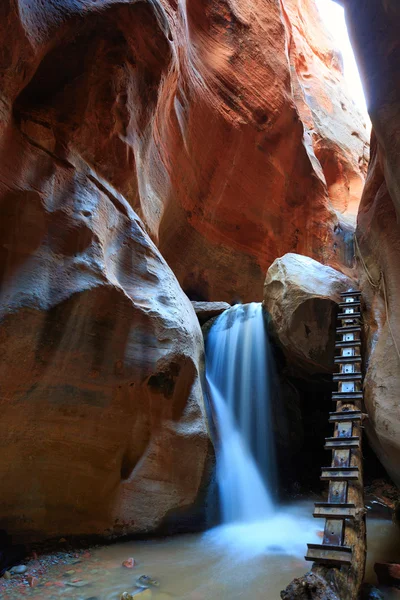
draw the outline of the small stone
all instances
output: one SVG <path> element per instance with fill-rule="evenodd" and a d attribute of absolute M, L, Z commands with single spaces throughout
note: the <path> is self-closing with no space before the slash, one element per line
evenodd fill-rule
<path fill-rule="evenodd" d="M 134 558 L 131 557 L 124 561 L 123 561 L 122 565 L 123 567 L 131 569 L 135 567 L 136 566 L 136 562 Z"/>
<path fill-rule="evenodd" d="M 27 576 L 27 579 L 29 586 L 33 588 L 34 587 L 38 585 L 39 581 L 37 577 L 33 576 Z"/>
<path fill-rule="evenodd" d="M 26 572 L 27 570 L 27 566 L 23 565 L 18 565 L 11 568 L 10 571 L 13 574 L 22 574 Z"/>
<path fill-rule="evenodd" d="M 59 543 L 65 543 L 68 541 L 64 538 L 60 538 L 59 541 Z"/>
<path fill-rule="evenodd" d="M 136 587 L 146 589 L 152 586 L 158 587 L 160 583 L 156 580 L 147 575 L 142 575 L 136 579 Z"/>
<path fill-rule="evenodd" d="M 73 569 L 67 571 L 63 574 L 68 577 L 74 574 L 75 574 L 76 571 Z"/>
<path fill-rule="evenodd" d="M 5 571 L 3 575 L 3 578 L 7 580 L 10 580 L 12 577 L 11 573 L 9 571 Z"/>
<path fill-rule="evenodd" d="M 90 584 L 90 583 L 91 582 L 82 580 L 80 581 L 76 581 L 66 582 L 66 585 L 73 587 L 82 587 L 86 586 Z"/>

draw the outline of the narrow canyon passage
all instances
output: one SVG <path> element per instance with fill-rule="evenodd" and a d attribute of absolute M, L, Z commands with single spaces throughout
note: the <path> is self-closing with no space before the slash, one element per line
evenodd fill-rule
<path fill-rule="evenodd" d="M 395 0 L 2 0 L 0 16 L 0 598 L 70 598 L 76 600 L 180 599 L 185 600 L 395 600 L 400 592 L 399 496 L 400 474 L 400 235 L 398 215 L 400 206 L 400 7 Z M 364 573 L 364 515 L 367 522 L 367 565 Z M 355 310 L 345 306 L 351 290 Z M 357 81 L 353 49 L 363 84 Z"/>

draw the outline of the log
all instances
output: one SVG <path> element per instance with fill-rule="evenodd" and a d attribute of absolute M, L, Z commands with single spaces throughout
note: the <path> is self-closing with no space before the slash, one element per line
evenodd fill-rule
<path fill-rule="evenodd" d="M 282 600 L 356 600 L 359 595 L 364 576 L 366 556 L 366 532 L 362 464 L 362 419 L 346 420 L 341 418 L 341 414 L 348 411 L 362 413 L 362 388 L 361 377 L 353 377 L 354 385 L 352 393 L 348 392 L 345 381 L 352 376 L 342 369 L 340 378 L 337 374 L 333 379 L 339 381 L 339 390 L 331 397 L 338 400 L 333 419 L 335 429 L 333 438 L 327 438 L 326 448 L 337 448 L 332 453 L 332 466 L 336 471 L 323 470 L 323 477 L 330 479 L 328 499 L 330 507 L 337 502 L 342 504 L 353 518 L 340 519 L 326 518 L 323 545 L 313 546 L 307 557 L 320 562 L 314 562 L 311 571 L 291 582 L 287 588 L 280 593 Z M 360 348 L 360 337 L 347 342 L 344 327 L 337 327 L 337 334 L 344 338 L 335 345 L 341 352 L 341 360 L 335 360 L 345 365 L 349 359 L 344 357 L 343 348 L 357 341 Z M 353 361 L 361 364 L 362 360 L 360 350 L 354 350 Z M 348 331 L 357 336 L 360 328 L 349 323 Z M 340 562 L 342 566 L 335 566 L 334 561 Z M 354 471 L 350 474 L 349 467 L 355 467 Z M 354 361 L 354 356 L 359 356 L 360 360 Z M 327 566 L 327 559 L 334 563 Z M 339 435 L 341 441 L 334 442 Z M 360 315 L 353 312 L 356 319 Z"/>
<path fill-rule="evenodd" d="M 332 567 L 314 563 L 311 570 L 302 577 L 294 579 L 280 595 L 282 600 L 357 600 L 364 577 L 366 554 L 366 532 L 362 472 L 362 447 L 360 443 L 360 448 L 352 451 L 351 466 L 357 466 L 360 473 L 359 481 L 348 481 L 347 501 L 357 506 L 354 520 L 346 520 L 344 531 L 344 545 L 352 548 L 352 562 L 350 566 Z M 353 424 L 353 434 L 361 437 L 362 429 L 360 425 Z M 338 403 L 337 410 L 340 411 L 344 407 L 343 403 Z M 357 408 L 361 409 L 360 403 L 356 402 Z"/>

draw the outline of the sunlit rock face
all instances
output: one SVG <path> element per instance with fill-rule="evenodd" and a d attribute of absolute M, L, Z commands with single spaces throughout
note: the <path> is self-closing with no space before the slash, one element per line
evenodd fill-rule
<path fill-rule="evenodd" d="M 349 2 L 346 6 L 347 19 L 353 43 L 361 70 L 369 110 L 374 130 L 371 146 L 371 159 L 365 188 L 360 205 L 357 224 L 357 236 L 362 257 L 358 261 L 358 273 L 366 305 L 363 315 L 367 346 L 367 368 L 364 387 L 364 397 L 369 416 L 366 428 L 373 446 L 385 467 L 396 482 L 400 485 L 400 418 L 399 414 L 400 358 L 398 354 L 400 350 L 400 225 L 400 93 L 398 84 L 400 76 L 400 47 L 399 43 L 400 7 L 396 0 L 368 0 L 364 2 Z M 385 288 L 388 312 L 385 306 Z"/>
<path fill-rule="evenodd" d="M 289 251 L 305 254 L 335 266 L 346 263 L 348 232 L 331 208 L 346 212 L 355 210 L 363 178 L 367 141 L 361 117 L 346 95 L 338 53 L 324 31 L 313 2 L 241 0 L 236 2 L 187 2 L 186 30 L 174 29 L 175 44 L 182 45 L 182 59 L 175 67 L 180 75 L 170 85 L 174 103 L 168 125 L 163 127 L 163 162 L 168 175 L 164 180 L 167 194 L 152 177 L 158 197 L 167 196 L 156 235 L 161 249 L 184 288 L 194 300 L 261 300 L 263 275 L 275 258 Z M 176 140 L 176 153 L 171 155 L 170 142 Z"/>
<path fill-rule="evenodd" d="M 290 23 L 290 57 L 292 68 L 292 83 L 296 105 L 305 129 L 305 140 L 312 148 L 320 164 L 325 179 L 330 200 L 335 209 L 354 223 L 364 183 L 369 157 L 369 140 L 364 119 L 356 107 L 343 82 L 343 58 L 322 23 L 314 0 L 285 0 L 284 4 Z"/>
<path fill-rule="evenodd" d="M 261 300 L 264 274 L 275 258 L 291 250 L 336 266 L 345 263 L 348 257 L 348 230 L 333 210 L 352 211 L 362 178 L 366 139 L 358 111 L 347 99 L 338 55 L 319 20 L 313 1 L 287 0 L 250 0 L 178 3 L 165 0 L 154 3 L 107 0 L 94 3 L 90 0 L 31 3 L 19 0 L 19 16 L 3 2 L 3 26 L 16 32 L 3 57 L 4 119 L 12 112 L 15 125 L 29 144 L 68 162 L 84 161 L 119 191 L 137 212 L 184 289 L 193 300 Z"/>
<path fill-rule="evenodd" d="M 289 365 L 310 373 L 332 372 L 333 364 L 337 303 L 341 301 L 340 293 L 357 287 L 356 282 L 335 269 L 324 265 L 308 257 L 292 253 L 288 253 L 275 261 L 268 270 L 264 286 L 264 306 L 271 317 L 271 333 L 282 348 L 288 360 Z"/>

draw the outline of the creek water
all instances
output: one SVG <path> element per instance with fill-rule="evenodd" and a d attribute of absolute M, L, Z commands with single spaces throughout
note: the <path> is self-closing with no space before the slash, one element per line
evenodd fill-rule
<path fill-rule="evenodd" d="M 256 551 L 249 552 L 247 547 L 242 545 L 239 531 L 237 538 L 221 536 L 218 528 L 202 534 L 176 536 L 160 539 L 119 543 L 108 546 L 91 548 L 87 557 L 83 557 L 78 564 L 52 566 L 45 576 L 39 577 L 39 586 L 30 590 L 27 584 L 13 589 L 2 588 L 0 596 L 6 600 L 27 597 L 55 600 L 62 598 L 77 600 L 119 600 L 123 591 L 134 592 L 136 578 L 142 574 L 150 575 L 159 581 L 159 587 L 138 596 L 138 600 L 151 598 L 161 600 L 279 600 L 281 591 L 295 577 L 302 576 L 311 566 L 304 560 L 305 542 L 313 540 L 315 524 L 323 527 L 319 520 L 310 520 L 314 503 L 310 501 L 291 505 L 284 510 L 298 519 L 300 528 L 304 528 L 304 545 L 292 545 L 292 554 L 280 552 L 279 548 L 263 551 L 261 542 Z M 368 537 L 367 582 L 376 583 L 373 565 L 376 561 L 400 561 L 400 539 L 398 528 L 388 519 L 368 519 Z M 138 564 L 134 569 L 125 569 L 121 563 L 130 557 L 134 557 Z M 84 583 L 83 587 L 77 588 L 69 587 L 68 583 L 78 579 Z M 278 547 L 281 539 L 277 530 L 276 537 Z M 395 596 L 386 595 L 387 600 L 394 600 Z"/>

